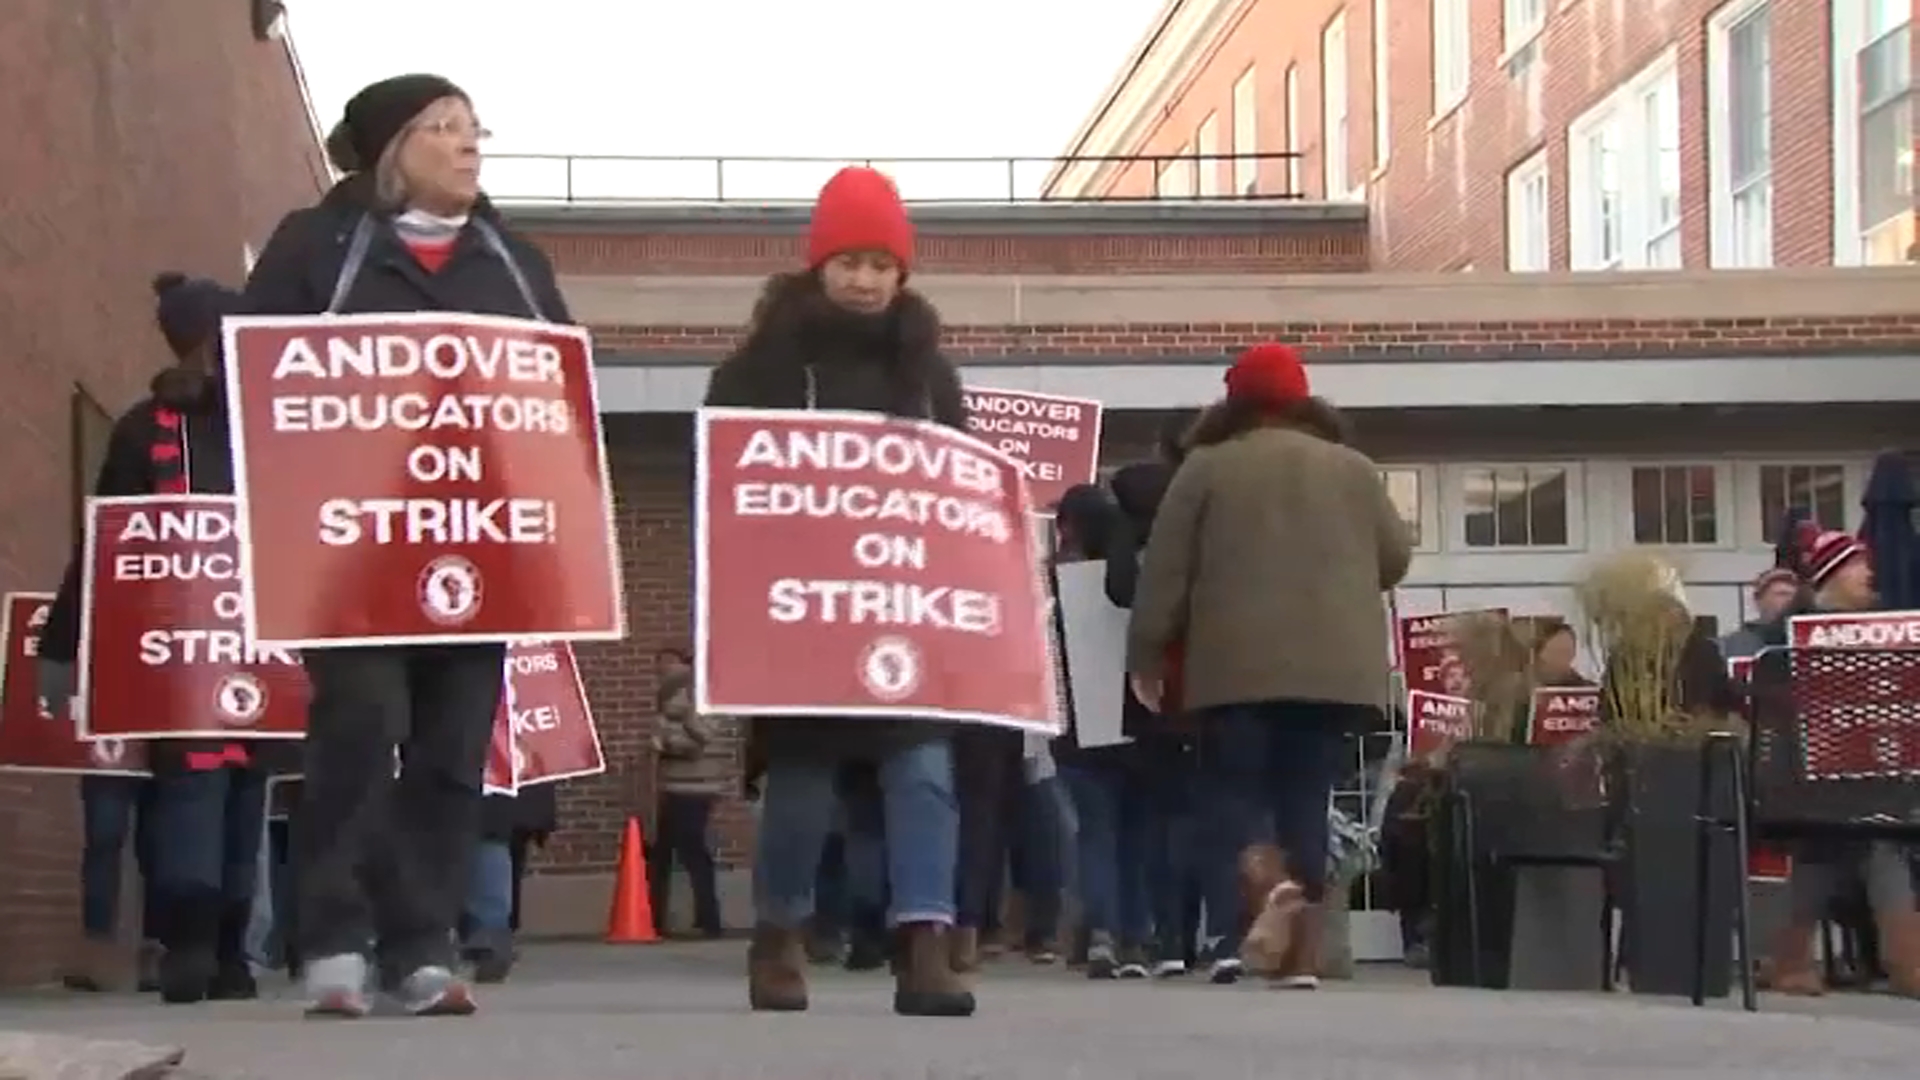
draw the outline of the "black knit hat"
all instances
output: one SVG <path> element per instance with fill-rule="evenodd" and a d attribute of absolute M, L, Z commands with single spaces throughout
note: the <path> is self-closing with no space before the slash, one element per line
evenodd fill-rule
<path fill-rule="evenodd" d="M 389 78 L 369 85 L 354 95 L 345 106 L 343 118 L 329 134 L 326 145 L 329 160 L 343 173 L 354 173 L 371 169 L 391 143 L 410 122 L 435 101 L 448 97 L 470 100 L 461 88 L 444 77 L 428 74 L 409 74 Z"/>
<path fill-rule="evenodd" d="M 188 277 L 178 272 L 169 271 L 156 275 L 151 284 L 157 297 L 156 318 L 160 329 L 177 357 L 183 359 L 219 332 L 222 317 L 242 312 L 244 306 L 241 294 L 209 279 Z"/>

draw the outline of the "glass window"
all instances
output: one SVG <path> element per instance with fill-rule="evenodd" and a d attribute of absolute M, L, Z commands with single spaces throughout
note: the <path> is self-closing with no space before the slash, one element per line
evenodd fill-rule
<path fill-rule="evenodd" d="M 1570 543 L 1567 469 L 1558 467 L 1506 466 L 1467 470 L 1463 477 L 1464 543 L 1471 548 L 1524 547 L 1565 547 Z"/>
<path fill-rule="evenodd" d="M 1548 165 L 1546 154 L 1542 151 L 1511 169 L 1507 179 L 1507 208 L 1508 270 L 1512 272 L 1543 272 L 1551 269 L 1550 223 Z"/>
<path fill-rule="evenodd" d="M 1503 19 L 1503 51 L 1510 52 L 1537 35 L 1544 25 L 1547 5 L 1545 0 L 1504 0 Z"/>
<path fill-rule="evenodd" d="M 1913 127 L 1911 100 L 1911 54 L 1909 26 L 1903 24 L 1872 41 L 1857 57 L 1857 79 L 1860 97 L 1859 180 L 1860 220 L 1864 232 L 1871 234 L 1912 215 L 1914 204 L 1912 173 Z M 1903 250 L 1894 261 L 1904 260 Z"/>
<path fill-rule="evenodd" d="M 1220 181 L 1222 172 L 1221 150 L 1219 136 L 1219 125 L 1217 113 L 1209 113 L 1197 128 L 1195 142 L 1195 157 L 1199 175 L 1198 192 L 1203 197 L 1216 197 L 1222 194 Z"/>
<path fill-rule="evenodd" d="M 1570 266 L 1576 270 L 1679 268 L 1682 264 L 1681 233 L 1682 205 L 1679 86 L 1671 54 L 1649 66 L 1568 128 L 1569 152 L 1568 170 Z"/>
<path fill-rule="evenodd" d="M 1301 158 L 1301 129 L 1299 106 L 1299 85 L 1297 65 L 1290 64 L 1286 70 L 1284 82 L 1284 110 L 1286 129 L 1287 172 L 1288 181 L 1287 194 L 1294 197 L 1304 197 L 1306 193 L 1302 185 Z"/>
<path fill-rule="evenodd" d="M 1420 472 L 1416 469 L 1387 468 L 1380 471 L 1380 477 L 1390 498 L 1408 527 L 1413 545 L 1418 548 L 1423 543 L 1422 526 L 1423 495 Z"/>
<path fill-rule="evenodd" d="M 1847 528 L 1847 508 L 1845 494 L 1845 468 L 1837 464 L 1762 465 L 1759 474 L 1761 529 L 1766 543 L 1777 543 L 1779 526 L 1789 510 L 1806 510 L 1825 528 Z"/>
<path fill-rule="evenodd" d="M 1711 465 L 1638 466 L 1631 470 L 1633 536 L 1635 543 L 1662 545 L 1711 545 L 1719 542 L 1718 473 Z"/>
<path fill-rule="evenodd" d="M 1432 112 L 1436 115 L 1446 112 L 1463 99 L 1468 91 L 1471 67 L 1471 39 L 1468 0 L 1432 0 L 1431 41 L 1433 82 Z"/>
<path fill-rule="evenodd" d="M 1735 267 L 1764 267 L 1772 264 L 1770 6 L 1761 4 L 1725 30 L 1724 65 L 1725 100 L 1717 107 L 1726 116 L 1725 187 L 1727 221 L 1723 231 L 1725 240 L 1716 265 Z"/>
<path fill-rule="evenodd" d="M 1254 67 L 1249 67 L 1236 82 L 1232 93 L 1233 171 L 1235 193 L 1242 196 L 1257 194 L 1260 161 L 1255 155 L 1260 153 L 1257 119 L 1257 87 Z"/>
<path fill-rule="evenodd" d="M 1346 20 L 1343 10 L 1324 29 L 1321 41 L 1321 95 L 1323 107 L 1322 152 L 1324 197 L 1330 200 L 1344 198 L 1349 194 L 1348 163 L 1349 150 L 1348 129 L 1348 78 Z"/>

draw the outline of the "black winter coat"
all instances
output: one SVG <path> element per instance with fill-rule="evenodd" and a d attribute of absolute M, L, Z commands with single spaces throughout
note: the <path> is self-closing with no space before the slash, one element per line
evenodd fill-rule
<path fill-rule="evenodd" d="M 490 841 L 507 842 L 523 834 L 541 844 L 557 829 L 557 800 L 554 783 L 523 787 L 516 796 L 488 795 L 482 802 L 482 837 Z"/>
<path fill-rule="evenodd" d="M 336 313 L 390 313 L 438 311 L 543 319 L 561 324 L 572 321 L 546 254 L 511 231 L 484 196 L 473 208 L 468 226 L 459 235 L 445 265 L 430 273 L 405 247 L 385 214 L 371 207 L 371 178 L 357 175 L 337 183 L 316 206 L 292 212 L 283 218 L 258 258 L 245 290 L 248 311 L 264 315 L 302 315 L 326 313 L 347 257 L 351 236 L 360 220 L 371 213 L 376 225 L 363 262 Z M 488 243 L 477 222 L 485 222 L 497 233 L 530 288 L 532 304 L 523 294 L 513 272 Z"/>
<path fill-rule="evenodd" d="M 767 281 L 743 346 L 713 370 L 705 400 L 707 406 L 770 409 L 810 409 L 874 412 L 932 421 L 964 431 L 967 417 L 957 370 L 939 351 L 940 327 L 937 311 L 920 295 L 906 289 L 885 315 L 868 317 L 845 312 L 826 300 L 812 274 L 780 274 Z M 900 746 L 950 734 L 952 725 L 916 720 L 884 721 L 826 716 L 761 720 L 748 726 L 747 776 L 750 782 L 773 756 L 876 760 Z"/>
<path fill-rule="evenodd" d="M 162 370 L 150 383 L 151 395 L 117 419 L 92 494 L 103 497 L 150 495 L 182 490 L 198 494 L 228 495 L 233 493 L 233 472 L 224 397 L 220 380 L 184 366 Z M 70 664 L 77 661 L 84 536 L 75 549 L 39 640 L 41 658 Z M 150 768 L 164 775 L 185 768 L 184 754 L 220 751 L 223 740 L 154 740 L 149 747 Z M 271 740 L 247 740 L 254 765 L 283 771 L 295 767 L 298 746 Z"/>

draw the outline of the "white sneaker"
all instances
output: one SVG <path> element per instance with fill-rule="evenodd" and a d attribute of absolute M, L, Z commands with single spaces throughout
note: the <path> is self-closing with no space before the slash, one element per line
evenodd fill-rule
<path fill-rule="evenodd" d="M 365 958 L 358 954 L 341 954 L 317 959 L 305 964 L 304 987 L 309 1002 L 307 1016 L 319 1018 L 359 1018 L 368 1015 L 371 1007 L 366 991 L 368 967 Z"/>
<path fill-rule="evenodd" d="M 415 970 L 390 995 L 408 1014 L 416 1016 L 464 1016 L 473 1014 L 478 1006 L 467 983 L 448 968 L 429 964 Z"/>
<path fill-rule="evenodd" d="M 1175 958 L 1157 961 L 1153 970 L 1154 978 L 1172 978 L 1185 976 L 1188 972 L 1188 967 L 1184 959 Z"/>
<path fill-rule="evenodd" d="M 1244 971 L 1244 965 L 1238 957 L 1225 957 L 1213 961 L 1209 976 L 1211 983 L 1218 985 L 1231 985 L 1237 983 Z"/>
<path fill-rule="evenodd" d="M 1272 986 L 1277 989 L 1296 990 L 1318 990 L 1320 983 L 1318 976 L 1310 974 L 1297 974 L 1279 977 L 1273 981 Z"/>

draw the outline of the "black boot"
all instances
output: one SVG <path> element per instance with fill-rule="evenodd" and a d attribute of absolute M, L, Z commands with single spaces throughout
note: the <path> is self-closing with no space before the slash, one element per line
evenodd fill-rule
<path fill-rule="evenodd" d="M 195 1004 L 209 998 L 218 970 L 218 945 L 222 907 L 217 893 L 185 893 L 168 898 L 166 924 L 162 940 L 166 950 L 159 964 L 159 990 L 163 1001 L 174 1004 Z"/>
<path fill-rule="evenodd" d="M 462 949 L 462 956 L 472 967 L 474 982 L 482 984 L 498 984 L 506 981 L 517 958 L 517 952 L 510 930 L 482 930 L 469 935 Z"/>
<path fill-rule="evenodd" d="M 216 971 L 207 995 L 214 1000 L 252 1000 L 258 996 L 257 986 L 246 952 L 245 943 L 252 910 L 250 904 L 231 904 L 223 910 L 218 931 L 216 954 Z"/>

